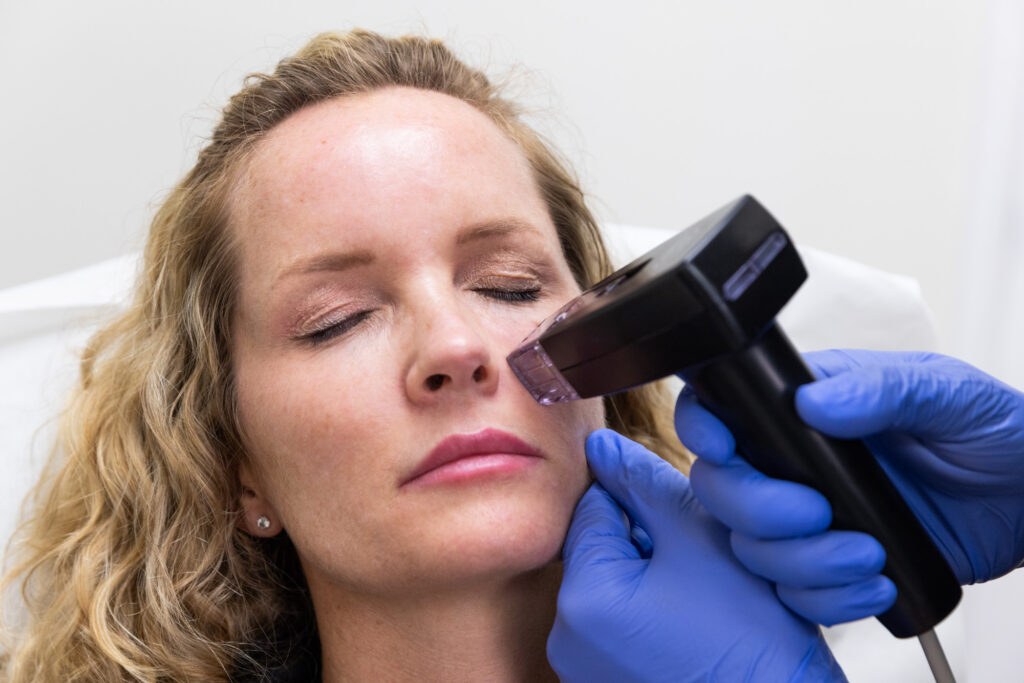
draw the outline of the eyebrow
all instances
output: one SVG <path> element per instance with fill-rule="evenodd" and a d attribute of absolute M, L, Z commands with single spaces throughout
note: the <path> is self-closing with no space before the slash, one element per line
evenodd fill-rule
<path fill-rule="evenodd" d="M 516 218 L 502 218 L 504 219 L 493 220 L 468 226 L 460 231 L 456 238 L 456 245 L 460 246 L 471 242 L 520 233 L 536 232 L 534 225 Z"/>
<path fill-rule="evenodd" d="M 357 267 L 371 264 L 375 259 L 374 255 L 370 252 L 365 250 L 350 252 L 334 252 L 316 255 L 312 257 L 300 260 L 287 268 L 278 276 L 278 280 L 294 275 L 328 271 L 337 272 Z"/>
<path fill-rule="evenodd" d="M 375 260 L 375 255 L 366 249 L 352 252 L 332 252 L 301 259 L 287 268 L 278 276 L 278 281 L 290 276 L 320 272 L 338 272 L 361 266 L 372 264 Z M 532 224 L 515 218 L 504 218 L 471 225 L 461 230 L 456 237 L 456 245 L 461 246 L 470 243 L 509 235 L 536 232 Z"/>

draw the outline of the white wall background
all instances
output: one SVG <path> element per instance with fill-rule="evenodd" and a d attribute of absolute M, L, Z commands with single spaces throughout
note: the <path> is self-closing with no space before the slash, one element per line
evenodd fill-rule
<path fill-rule="evenodd" d="M 609 221 L 682 228 L 740 193 L 754 192 L 801 242 L 918 278 L 934 308 L 943 340 L 952 340 L 960 282 L 959 241 L 968 210 L 968 177 L 975 141 L 986 3 L 967 0 L 871 0 L 855 3 L 757 0 L 620 2 L 536 0 L 490 3 L 469 0 L 307 0 L 298 2 L 179 0 L 170 4 L 132 0 L 3 0 L 0 4 L 0 62 L 5 66 L 0 102 L 0 288 L 69 269 L 137 248 L 154 204 L 188 166 L 221 105 L 248 71 L 267 69 L 317 31 L 362 26 L 392 33 L 414 30 L 450 39 L 464 57 L 499 74 L 518 64 L 530 70 L 522 83 L 541 112 L 542 125 L 576 163 L 600 215 Z"/>

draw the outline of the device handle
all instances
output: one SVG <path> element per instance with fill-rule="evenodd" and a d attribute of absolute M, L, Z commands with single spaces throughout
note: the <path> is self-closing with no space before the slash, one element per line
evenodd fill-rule
<path fill-rule="evenodd" d="M 907 638 L 929 631 L 952 611 L 961 597 L 961 588 L 944 557 L 863 442 L 831 438 L 806 425 L 795 410 L 795 389 L 816 379 L 779 327 L 774 322 L 750 347 L 681 373 L 698 397 L 734 434 L 739 451 L 753 466 L 768 476 L 798 482 L 815 488 L 829 500 L 833 509 L 832 528 L 862 531 L 875 537 L 885 549 L 887 560 L 882 572 L 893 581 L 899 592 L 894 606 L 877 617 L 895 637 Z"/>

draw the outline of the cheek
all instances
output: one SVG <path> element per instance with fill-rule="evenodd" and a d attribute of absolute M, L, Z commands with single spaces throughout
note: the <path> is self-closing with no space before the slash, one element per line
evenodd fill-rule
<path fill-rule="evenodd" d="M 535 434 L 544 435 L 545 445 L 552 453 L 556 453 L 563 469 L 558 497 L 569 502 L 573 508 L 591 480 L 585 449 L 586 440 L 590 433 L 605 426 L 605 414 L 603 400 L 599 398 L 582 400 L 548 406 L 543 406 L 535 402 L 523 388 L 516 386 L 517 394 L 522 394 L 526 403 L 525 420 L 535 428 Z M 518 383 L 514 376 L 511 381 Z"/>
<path fill-rule="evenodd" d="M 587 469 L 585 450 L 586 440 L 590 433 L 606 426 L 606 418 L 603 399 L 599 397 L 571 402 L 567 404 L 557 404 L 565 408 L 565 413 L 558 418 L 561 424 L 561 432 L 569 443 L 565 444 L 570 450 L 580 467 Z"/>
<path fill-rule="evenodd" d="M 249 454 L 263 474 L 269 497 L 285 501 L 293 497 L 296 490 L 309 490 L 329 480 L 336 482 L 352 480 L 343 470 L 360 467 L 360 455 L 367 453 L 371 435 L 380 434 L 388 421 L 383 398 L 375 394 L 381 390 L 378 369 L 367 364 L 335 363 L 290 363 L 282 359 L 265 358 L 258 362 L 240 363 L 238 370 L 238 408 Z"/>
<path fill-rule="evenodd" d="M 349 572 L 352 557 L 365 555 L 361 549 L 371 547 L 393 525 L 387 524 L 386 500 L 400 474 L 396 461 L 383 448 L 381 434 L 394 434 L 396 416 L 390 408 L 395 398 L 384 397 L 379 368 L 345 364 L 345 370 L 311 370 L 304 364 L 290 365 L 279 360 L 267 362 L 242 374 L 238 394 L 240 417 L 246 432 L 246 444 L 256 468 L 260 491 L 280 519 L 304 561 L 331 568 L 334 575 Z M 391 441 L 403 443 L 399 433 Z"/>

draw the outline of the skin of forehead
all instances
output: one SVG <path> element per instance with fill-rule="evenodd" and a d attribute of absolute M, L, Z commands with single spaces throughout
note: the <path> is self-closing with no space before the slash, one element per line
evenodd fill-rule
<path fill-rule="evenodd" d="M 257 145 L 236 186 L 232 210 L 235 226 L 244 226 L 331 195 L 333 179 L 344 173 L 348 182 L 389 192 L 400 182 L 404 187 L 441 194 L 455 183 L 477 179 L 461 176 L 454 160 L 487 157 L 502 162 L 494 165 L 496 174 L 512 165 L 515 179 L 528 184 L 530 195 L 542 204 L 531 169 L 520 148 L 485 115 L 467 103 L 441 93 L 409 88 L 391 88 L 363 94 L 337 98 L 299 110 L 276 127 Z M 418 187 L 410 188 L 409 168 L 419 168 L 423 172 L 413 179 Z M 389 163 L 400 160 L 391 173 Z"/>

